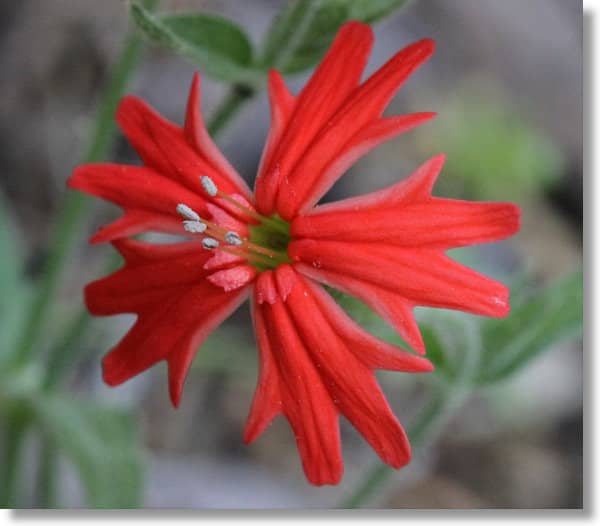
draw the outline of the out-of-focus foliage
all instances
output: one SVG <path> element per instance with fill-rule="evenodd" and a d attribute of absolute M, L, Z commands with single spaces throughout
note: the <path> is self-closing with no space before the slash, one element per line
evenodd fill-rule
<path fill-rule="evenodd" d="M 566 339 L 580 336 L 583 328 L 583 272 L 576 272 L 553 284 L 535 293 L 520 293 L 516 290 L 510 315 L 504 319 L 487 319 L 482 324 L 482 354 L 476 382 L 489 383 L 505 379 L 525 366 L 535 357 Z"/>
<path fill-rule="evenodd" d="M 142 476 L 142 464 L 141 451 L 138 444 L 136 426 L 130 414 L 118 409 L 104 407 L 96 403 L 75 399 L 63 395 L 36 396 L 32 400 L 32 411 L 36 421 L 46 439 L 51 441 L 76 467 L 87 494 L 87 501 L 90 506 L 98 508 L 127 508 L 139 506 L 141 502 Z"/>
<path fill-rule="evenodd" d="M 461 96 L 445 105 L 443 115 L 438 119 L 436 127 L 432 128 L 428 143 L 435 144 L 435 148 L 446 153 L 447 161 L 443 171 L 453 177 L 440 180 L 438 191 L 458 197 L 470 196 L 475 198 L 497 200 L 520 200 L 525 196 L 533 194 L 549 186 L 560 175 L 563 165 L 563 159 L 553 143 L 526 122 L 516 110 L 504 106 L 496 100 L 488 102 L 461 92 Z M 463 188 L 457 192 L 456 181 L 462 182 Z M 447 183 L 451 180 L 453 185 Z"/>
<path fill-rule="evenodd" d="M 15 421 L 41 428 L 43 439 L 55 445 L 76 467 L 86 490 L 87 502 L 92 507 L 133 507 L 139 504 L 142 485 L 142 469 L 139 444 L 135 430 L 135 421 L 131 415 L 123 411 L 82 400 L 73 399 L 71 395 L 61 394 L 60 389 L 50 390 L 44 388 L 46 377 L 49 373 L 42 357 L 21 365 L 13 365 L 14 350 L 25 321 L 31 298 L 31 285 L 23 273 L 25 265 L 19 250 L 18 238 L 11 227 L 12 223 L 2 200 L 0 200 L 0 291 L 0 382 L 0 420 Z M 0 484 L 7 483 L 0 479 Z"/>

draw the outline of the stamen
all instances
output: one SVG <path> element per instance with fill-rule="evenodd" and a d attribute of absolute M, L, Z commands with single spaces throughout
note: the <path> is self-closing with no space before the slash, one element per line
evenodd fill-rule
<path fill-rule="evenodd" d="M 287 235 L 288 232 L 285 226 L 270 218 L 264 216 L 238 202 L 230 196 L 220 191 L 212 179 L 208 176 L 201 176 L 200 179 L 203 188 L 208 195 L 212 197 L 218 197 L 224 200 L 234 206 L 247 215 L 260 222 L 269 225 L 276 230 Z"/>
<path fill-rule="evenodd" d="M 206 238 L 202 239 L 202 244 L 204 248 L 210 250 L 215 249 L 219 247 L 219 243 L 216 239 L 212 238 Z"/>
<path fill-rule="evenodd" d="M 193 221 L 200 222 L 200 216 L 193 210 L 188 206 L 184 204 L 179 203 L 176 208 L 177 213 L 186 219 Z"/>
<path fill-rule="evenodd" d="M 232 231 L 228 231 L 225 235 L 225 240 L 228 244 L 237 246 L 242 245 L 242 241 L 240 237 L 237 233 Z"/>
<path fill-rule="evenodd" d="M 204 189 L 209 196 L 214 197 L 216 196 L 218 192 L 218 188 L 214 182 L 210 177 L 206 176 L 202 176 L 200 177 L 201 183 Z"/>
<path fill-rule="evenodd" d="M 184 220 L 183 225 L 185 230 L 193 234 L 199 234 L 204 232 L 207 230 L 207 226 L 205 223 L 198 221 Z"/>

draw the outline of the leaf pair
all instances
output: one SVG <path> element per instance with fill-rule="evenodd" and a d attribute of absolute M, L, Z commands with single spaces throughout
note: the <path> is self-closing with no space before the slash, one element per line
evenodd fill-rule
<path fill-rule="evenodd" d="M 216 15 L 198 12 L 192 13 L 156 15 L 145 9 L 137 2 L 131 3 L 131 16 L 137 26 L 150 42 L 169 49 L 189 59 L 196 64 L 208 75 L 218 80 L 258 88 L 265 83 L 267 70 L 274 67 L 285 74 L 298 73 L 315 65 L 321 58 L 331 43 L 339 27 L 345 22 L 352 19 L 370 23 L 382 18 L 403 5 L 408 0 L 293 0 L 274 19 L 267 34 L 259 56 L 243 29 L 231 21 Z"/>

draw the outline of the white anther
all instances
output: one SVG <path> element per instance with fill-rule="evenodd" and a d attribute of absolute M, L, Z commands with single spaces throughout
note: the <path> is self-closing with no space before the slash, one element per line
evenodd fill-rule
<path fill-rule="evenodd" d="M 187 220 L 182 222 L 185 230 L 193 234 L 199 234 L 204 232 L 207 228 L 207 224 L 197 221 Z"/>
<path fill-rule="evenodd" d="M 217 248 L 219 246 L 219 242 L 216 239 L 212 238 L 206 238 L 202 239 L 202 244 L 204 248 L 209 250 Z"/>
<path fill-rule="evenodd" d="M 217 187 L 214 182 L 210 177 L 206 176 L 202 176 L 200 177 L 201 183 L 205 191 L 209 196 L 213 197 L 217 195 L 218 191 Z"/>
<path fill-rule="evenodd" d="M 237 233 L 232 231 L 228 231 L 225 235 L 225 241 L 229 244 L 238 246 L 242 244 L 242 241 L 240 237 Z"/>
<path fill-rule="evenodd" d="M 193 221 L 200 221 L 200 216 L 188 206 L 180 203 L 176 208 L 177 213 L 186 219 Z"/>

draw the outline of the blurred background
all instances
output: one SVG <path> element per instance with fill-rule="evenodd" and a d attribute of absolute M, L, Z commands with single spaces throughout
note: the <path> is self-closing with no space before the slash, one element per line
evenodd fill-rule
<path fill-rule="evenodd" d="M 382 146 L 361 161 L 334 187 L 327 199 L 363 193 L 398 181 L 435 153 L 446 152 L 448 160 L 436 190 L 437 195 L 482 200 L 512 200 L 522 207 L 523 227 L 513 240 L 457 252 L 456 257 L 519 288 L 518 278 L 527 275 L 527 286 L 550 286 L 582 265 L 582 4 L 557 0 L 416 0 L 374 25 L 377 42 L 367 72 L 372 72 L 400 48 L 424 36 L 436 39 L 437 53 L 410 80 L 388 109 L 390 114 L 437 110 L 437 119 Z M 126 425 L 117 427 L 124 444 L 108 445 L 103 417 L 87 428 L 88 416 L 47 406 L 40 426 L 33 425 L 25 436 L 18 469 L 21 507 L 40 506 L 41 481 L 48 435 L 54 442 L 49 455 L 83 432 L 98 458 L 87 459 L 85 446 L 74 444 L 69 455 L 56 454 L 55 506 L 89 506 L 87 491 L 122 493 L 139 490 L 143 507 L 250 508 L 336 507 L 351 495 L 377 462 L 375 454 L 346 422 L 342 423 L 346 473 L 339 487 L 312 488 L 304 479 L 292 434 L 282 416 L 251 447 L 242 444 L 242 431 L 256 380 L 257 358 L 247 309 L 242 309 L 210 338 L 195 360 L 179 410 L 170 407 L 163 364 L 118 388 L 107 388 L 100 378 L 100 357 L 123 336 L 133 319 L 126 316 L 92 320 L 61 387 L 62 396 L 133 414 Z M 64 202 L 66 177 L 82 158 L 101 92 L 128 29 L 127 5 L 121 1 L 68 0 L 0 2 L 0 195 L 3 212 L 2 235 L 14 245 L 2 246 L 0 274 L 13 259 L 28 292 L 18 297 L 7 275 L 0 277 L 4 302 L 1 346 L 20 328 L 16 304 L 33 294 L 51 243 L 55 219 Z M 582 347 L 580 337 L 562 340 L 512 376 L 474 392 L 426 447 L 416 449 L 413 462 L 378 489 L 367 505 L 388 508 L 576 508 L 582 506 Z M 113 206 L 92 203 L 57 300 L 50 306 L 54 321 L 39 338 L 39 346 L 52 339 L 82 306 L 82 285 L 104 273 L 110 247 L 88 247 L 85 238 L 120 212 Z M 168 118 L 181 124 L 194 65 L 164 49 L 148 46 L 127 90 L 142 97 Z M 252 182 L 269 124 L 267 96 L 260 92 L 216 141 L 247 181 Z M 244 27 L 253 42 L 259 42 L 284 1 L 162 0 L 161 11 L 199 10 L 222 15 Z M 400 421 L 409 423 L 421 407 L 427 379 L 387 373 L 379 378 Z M 209 115 L 226 91 L 224 85 L 203 76 L 203 109 Z M 111 159 L 124 163 L 139 162 L 120 133 Z M 112 472 L 113 466 L 132 461 L 131 470 L 143 467 L 143 485 L 135 475 Z M 25 390 L 32 371 L 12 379 L 12 393 Z M 305 83 L 309 71 L 287 78 L 294 93 Z M 581 310 L 581 296 L 566 300 L 566 309 Z M 418 311 L 425 322 L 436 313 Z M 63 417 L 69 425 L 51 429 Z"/>

